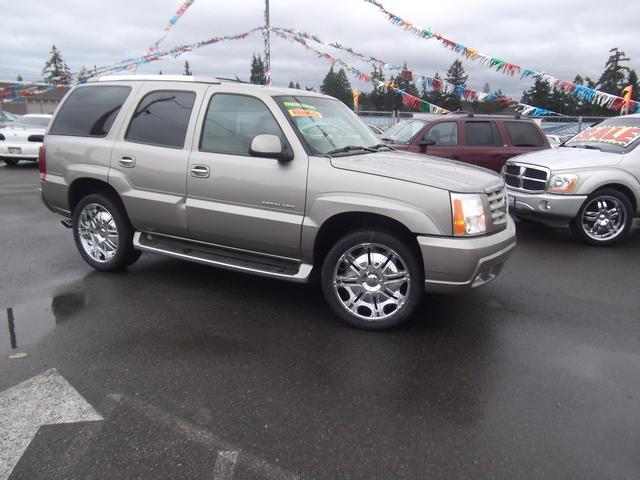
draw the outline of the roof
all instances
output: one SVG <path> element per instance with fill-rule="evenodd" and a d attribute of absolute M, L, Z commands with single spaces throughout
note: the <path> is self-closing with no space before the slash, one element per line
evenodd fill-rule
<path fill-rule="evenodd" d="M 294 89 L 283 87 L 276 87 L 252 84 L 241 82 L 229 81 L 215 77 L 199 76 L 169 75 L 114 75 L 110 76 L 104 76 L 94 80 L 90 80 L 86 83 L 91 84 L 106 82 L 152 81 L 165 82 L 186 82 L 190 83 L 225 84 L 225 86 L 233 86 L 236 91 L 251 91 L 264 93 L 266 92 L 271 95 L 290 95 L 332 98 L 326 95 L 316 92 L 299 89 Z"/>

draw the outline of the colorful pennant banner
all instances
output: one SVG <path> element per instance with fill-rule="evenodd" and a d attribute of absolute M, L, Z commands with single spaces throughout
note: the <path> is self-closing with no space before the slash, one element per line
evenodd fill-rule
<path fill-rule="evenodd" d="M 173 16 L 169 19 L 168 23 L 164 26 L 163 30 L 163 34 L 150 46 L 148 48 L 145 54 L 146 56 L 158 50 L 159 44 L 165 39 L 169 32 L 175 25 L 188 9 L 196 0 L 185 0 Z"/>
<path fill-rule="evenodd" d="M 455 95 L 467 101 L 499 101 L 504 104 L 511 105 L 518 105 L 519 111 L 526 115 L 533 116 L 561 116 L 562 114 L 538 107 L 534 107 L 497 93 L 490 94 L 480 91 L 449 83 L 443 80 L 409 70 L 397 65 L 390 64 L 381 59 L 358 52 L 337 42 L 327 43 L 314 34 L 288 29 L 273 27 L 271 31 L 279 31 L 296 38 L 297 42 L 305 44 L 307 39 L 325 46 L 329 46 L 346 52 L 364 61 L 380 65 L 382 69 L 397 72 L 401 72 L 409 78 L 416 82 L 420 82 L 421 86 L 425 89 L 436 91 L 451 95 Z"/>
<path fill-rule="evenodd" d="M 521 78 L 539 79 L 547 82 L 554 87 L 583 101 L 604 107 L 613 110 L 619 110 L 626 103 L 624 98 L 581 85 L 577 85 L 572 82 L 561 80 L 551 75 L 508 62 L 502 59 L 484 54 L 475 49 L 471 48 L 447 38 L 426 28 L 422 29 L 416 27 L 410 22 L 389 11 L 379 2 L 375 0 L 362 0 L 373 5 L 385 15 L 390 23 L 406 30 L 421 38 L 438 40 L 442 46 L 472 61 L 479 63 L 509 76 L 520 74 Z M 640 103 L 636 101 L 631 101 L 631 110 L 640 111 Z"/>

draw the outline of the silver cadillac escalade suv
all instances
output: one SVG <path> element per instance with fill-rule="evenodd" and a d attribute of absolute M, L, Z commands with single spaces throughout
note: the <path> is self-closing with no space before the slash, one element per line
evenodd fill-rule
<path fill-rule="evenodd" d="M 67 218 L 62 222 L 71 228 L 80 254 L 89 265 L 104 272 L 121 269 L 135 262 L 143 250 L 242 272 L 306 283 L 316 271 L 330 309 L 351 325 L 367 329 L 384 329 L 405 321 L 417 308 L 425 291 L 449 292 L 482 286 L 495 278 L 515 246 L 515 226 L 507 212 L 505 185 L 496 173 L 456 162 L 396 151 L 385 145 L 339 100 L 312 92 L 220 81 L 214 78 L 161 76 L 107 77 L 72 88 L 57 111 L 41 151 L 39 163 L 42 197 L 47 207 Z"/>

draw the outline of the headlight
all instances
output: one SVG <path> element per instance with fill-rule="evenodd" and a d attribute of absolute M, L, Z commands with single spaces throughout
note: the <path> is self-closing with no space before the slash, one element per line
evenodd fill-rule
<path fill-rule="evenodd" d="M 453 232 L 455 236 L 476 235 L 486 232 L 486 220 L 484 208 L 481 195 L 477 194 L 465 194 L 451 193 L 452 213 Z"/>
<path fill-rule="evenodd" d="M 577 175 L 571 174 L 556 174 L 551 177 L 548 187 L 547 191 L 550 193 L 571 193 L 575 188 L 578 179 Z"/>

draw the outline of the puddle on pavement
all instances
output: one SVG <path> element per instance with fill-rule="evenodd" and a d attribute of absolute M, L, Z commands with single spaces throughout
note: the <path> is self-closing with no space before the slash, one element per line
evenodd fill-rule
<path fill-rule="evenodd" d="M 28 347 L 38 342 L 60 323 L 68 319 L 76 312 L 84 307 L 85 301 L 83 294 L 79 292 L 70 292 L 34 300 L 27 303 L 6 307 L 0 313 L 0 355 L 4 356 L 12 353 L 28 351 Z"/>

